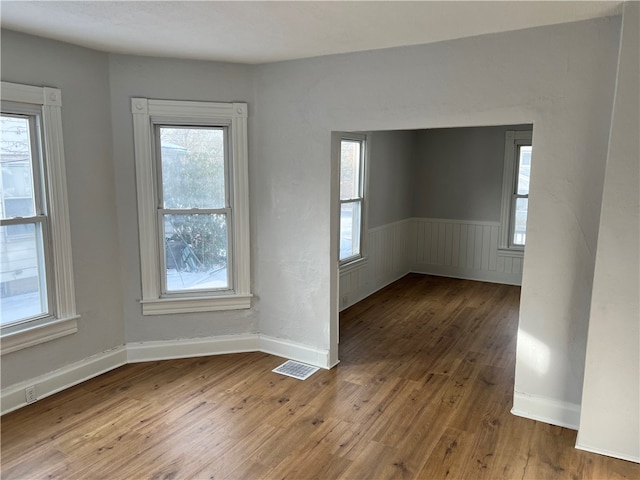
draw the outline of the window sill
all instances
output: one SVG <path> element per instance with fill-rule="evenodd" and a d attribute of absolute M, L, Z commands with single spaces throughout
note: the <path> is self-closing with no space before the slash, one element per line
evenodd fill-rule
<path fill-rule="evenodd" d="M 252 295 L 238 295 L 197 297 L 164 298 L 149 300 L 141 300 L 143 315 L 155 315 L 217 311 L 247 309 L 251 308 L 251 301 Z"/>
<path fill-rule="evenodd" d="M 23 325 L 9 326 L 2 328 L 1 345 L 1 354 L 3 355 L 56 339 L 68 335 L 78 332 L 77 321 L 79 314 L 64 318 L 48 319 L 37 320 Z"/>
<path fill-rule="evenodd" d="M 497 256 L 502 257 L 523 258 L 524 254 L 524 249 L 515 249 L 503 248 L 499 248 L 497 252 Z"/>
<path fill-rule="evenodd" d="M 357 259 L 356 259 L 346 263 L 339 266 L 339 270 L 340 274 L 348 273 L 354 270 L 358 270 L 358 269 L 366 267 L 368 263 L 368 257 L 362 257 Z"/>

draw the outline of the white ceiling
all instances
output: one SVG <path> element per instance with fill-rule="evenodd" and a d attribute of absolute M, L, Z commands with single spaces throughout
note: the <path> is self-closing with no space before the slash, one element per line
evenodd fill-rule
<path fill-rule="evenodd" d="M 26 1 L 1 0 L 0 5 L 0 23 L 2 27 L 110 52 L 154 56 L 226 61 L 254 64 L 332 54 L 427 43 L 471 36 L 581 20 L 619 14 L 622 1 L 512 1 L 496 2 L 474 1 L 351 1 L 295 1 L 291 2 L 269 1 Z"/>

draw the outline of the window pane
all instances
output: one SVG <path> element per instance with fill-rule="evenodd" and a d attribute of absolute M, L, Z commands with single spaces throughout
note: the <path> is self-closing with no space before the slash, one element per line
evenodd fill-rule
<path fill-rule="evenodd" d="M 531 158 L 532 146 L 520 146 L 519 149 L 518 168 L 517 187 L 517 194 L 522 195 L 528 195 L 529 191 L 530 178 Z"/>
<path fill-rule="evenodd" d="M 40 223 L 32 223 L 24 225 L 0 227 L 0 290 L 1 294 L 0 305 L 1 313 L 0 317 L 2 325 L 40 316 L 46 314 L 48 309 L 46 293 L 44 257 L 43 252 L 42 231 Z M 17 238 L 11 238 L 7 231 L 13 227 L 21 227 L 24 234 Z"/>
<path fill-rule="evenodd" d="M 355 141 L 341 140 L 340 180 L 340 200 L 346 200 L 360 197 L 360 178 L 361 174 L 360 169 L 361 161 L 361 142 Z"/>
<path fill-rule="evenodd" d="M 176 215 L 164 215 L 165 264 L 166 268 L 165 274 L 166 288 L 167 292 L 175 292 L 195 290 L 229 289 L 229 282 L 227 268 L 228 240 L 227 216 L 223 214 L 206 214 Z"/>
<path fill-rule="evenodd" d="M 171 209 L 184 209 L 201 208 L 214 209 L 226 207 L 224 133 L 224 129 L 218 128 L 188 128 L 160 127 L 162 178 L 162 191 L 164 208 Z"/>
<path fill-rule="evenodd" d="M 342 260 L 360 255 L 360 233 L 361 201 L 345 203 L 341 204 L 340 227 L 340 255 L 339 259 Z"/>
<path fill-rule="evenodd" d="M 2 115 L 0 123 L 0 160 L 1 170 L 0 197 L 2 205 L 2 218 L 35 216 L 34 189 L 31 156 L 31 147 L 29 123 L 28 118 Z"/>
<path fill-rule="evenodd" d="M 517 198 L 515 206 L 513 244 L 518 245 L 525 245 L 526 235 L 527 210 L 528 208 L 528 198 Z"/>

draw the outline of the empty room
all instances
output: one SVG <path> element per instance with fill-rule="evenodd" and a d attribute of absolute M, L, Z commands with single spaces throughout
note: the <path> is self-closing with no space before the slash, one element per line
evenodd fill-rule
<path fill-rule="evenodd" d="M 635 2 L 1 2 L 1 283 L 0 349 L 2 478 L 363 478 L 640 478 L 640 292 L 639 3 Z"/>

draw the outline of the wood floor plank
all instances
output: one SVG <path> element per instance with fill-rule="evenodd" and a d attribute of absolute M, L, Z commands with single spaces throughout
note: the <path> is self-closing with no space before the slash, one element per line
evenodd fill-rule
<path fill-rule="evenodd" d="M 410 274 L 341 313 L 340 364 L 331 370 L 320 370 L 304 382 L 271 372 L 283 359 L 259 352 L 130 364 L 1 417 L 1 478 L 25 480 L 44 478 L 89 480 L 186 479 L 428 479 L 529 479 L 640 480 L 640 465 L 574 449 L 576 432 L 511 415 L 520 291 L 518 287 Z"/>

